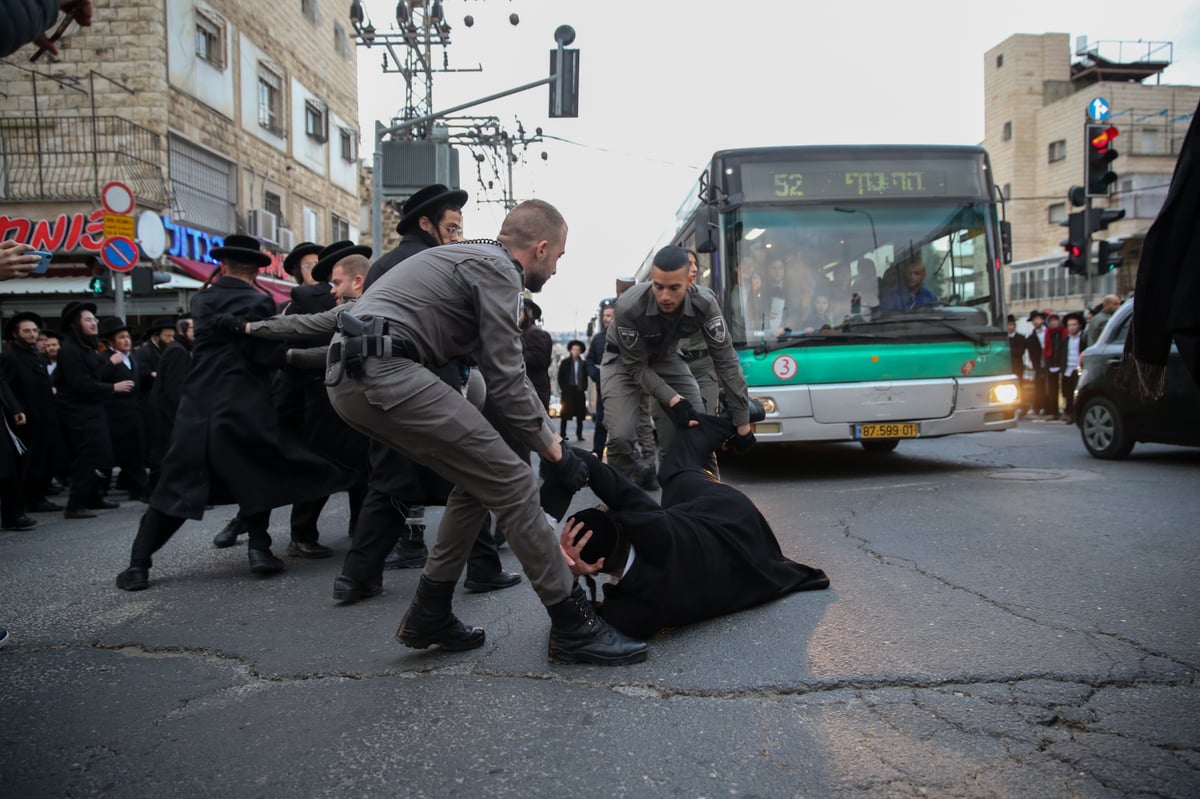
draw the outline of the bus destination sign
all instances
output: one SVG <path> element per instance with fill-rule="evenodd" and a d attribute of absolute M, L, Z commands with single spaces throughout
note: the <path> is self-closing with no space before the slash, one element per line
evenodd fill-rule
<path fill-rule="evenodd" d="M 944 170 L 922 169 L 864 169 L 860 167 L 840 168 L 830 164 L 792 165 L 748 163 L 743 166 L 743 190 L 748 200 L 831 200 L 876 197 L 911 197 L 944 195 L 947 191 L 947 176 Z"/>

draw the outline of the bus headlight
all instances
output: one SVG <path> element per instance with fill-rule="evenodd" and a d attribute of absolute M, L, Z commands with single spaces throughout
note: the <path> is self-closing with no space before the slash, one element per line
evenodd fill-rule
<path fill-rule="evenodd" d="M 751 397 L 763 406 L 765 412 L 769 415 L 775 413 L 777 409 L 775 401 L 769 397 L 757 397 Z"/>
<path fill-rule="evenodd" d="M 1004 383 L 993 386 L 990 390 L 990 401 L 1005 404 L 1011 404 L 1017 401 L 1019 394 L 1017 386 L 1011 383 Z"/>

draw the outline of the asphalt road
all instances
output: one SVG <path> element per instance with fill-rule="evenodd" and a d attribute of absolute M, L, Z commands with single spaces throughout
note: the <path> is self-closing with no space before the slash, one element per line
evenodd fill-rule
<path fill-rule="evenodd" d="M 1033 422 L 1008 432 L 904 443 L 891 455 L 870 455 L 853 444 L 759 448 L 751 457 L 723 464 L 724 477 L 751 495 L 774 525 L 786 554 L 829 572 L 833 587 L 655 637 L 646 663 L 627 667 L 555 666 L 546 662 L 547 618 L 527 584 L 500 593 L 456 596 L 459 617 L 488 629 L 487 646 L 459 655 L 405 650 L 392 637 L 418 579 L 414 571 L 388 572 L 382 596 L 344 607 L 329 596 L 341 559 L 289 562 L 286 574 L 263 580 L 249 575 L 244 549 L 214 550 L 209 541 L 233 511 L 221 508 L 185 526 L 157 558 L 149 591 L 125 594 L 114 587 L 143 505 L 129 505 L 88 522 L 43 515 L 36 531 L 0 533 L 0 623 L 14 638 L 0 653 L 0 795 L 15 797 L 107 796 L 370 797 L 863 797 L 1194 797 L 1200 795 L 1200 599 L 1197 595 L 1200 451 L 1140 444 L 1124 463 L 1090 459 L 1071 426 Z M 338 497 L 322 517 L 323 541 L 345 552 L 345 504 Z M 285 512 L 277 511 L 272 528 L 280 555 L 287 538 Z"/>

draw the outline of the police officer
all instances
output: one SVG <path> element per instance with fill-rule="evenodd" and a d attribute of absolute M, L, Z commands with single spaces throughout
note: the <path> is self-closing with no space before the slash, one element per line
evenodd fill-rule
<path fill-rule="evenodd" d="M 689 260 L 684 249 L 670 245 L 655 253 L 649 281 L 640 283 L 619 296 L 613 323 L 607 334 L 601 381 L 609 432 L 609 462 L 628 474 L 633 468 L 637 413 L 643 391 L 658 401 L 676 425 L 686 425 L 704 405 L 698 384 L 679 352 L 680 339 L 698 333 L 703 336 L 726 395 L 726 403 L 741 442 L 752 440 L 748 414 L 748 390 L 724 319 L 714 293 L 689 281 Z M 673 438 L 672 424 L 659 427 L 660 446 L 667 451 Z"/>
<path fill-rule="evenodd" d="M 566 224 L 557 209 L 541 200 L 520 203 L 504 219 L 497 241 L 475 241 L 429 248 L 401 262 L 376 281 L 350 312 L 343 313 L 330 350 L 327 379 L 332 405 L 350 425 L 390 445 L 455 483 L 411 606 L 396 633 L 402 644 L 419 649 L 435 644 L 449 650 L 469 650 L 484 644 L 484 630 L 464 625 L 451 612 L 452 595 L 484 516 L 490 509 L 552 619 L 548 655 L 553 662 L 634 663 L 646 658 L 646 645 L 622 635 L 595 616 L 584 592 L 575 586 L 552 525 L 541 508 L 536 477 L 464 395 L 424 366 L 472 355 L 478 363 L 492 401 L 513 435 L 539 453 L 543 475 L 577 489 L 586 483 L 586 467 L 570 449 L 562 447 L 524 371 L 518 323 L 523 288 L 536 293 L 554 273 L 565 246 Z"/>
<path fill-rule="evenodd" d="M 704 412 L 713 415 L 717 414 L 720 388 L 719 379 L 703 333 L 698 330 L 690 335 L 682 338 L 680 342 L 680 353 L 698 384 L 705 405 Z M 698 264 L 696 252 L 690 250 L 686 250 L 689 263 L 689 283 L 695 284 L 698 274 Z"/>

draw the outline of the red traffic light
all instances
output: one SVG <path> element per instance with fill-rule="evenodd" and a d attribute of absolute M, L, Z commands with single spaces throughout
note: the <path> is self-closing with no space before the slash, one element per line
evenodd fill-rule
<path fill-rule="evenodd" d="M 1108 149 L 1112 142 L 1119 134 L 1118 130 L 1114 125 L 1093 134 L 1089 140 L 1091 146 L 1095 149 L 1102 151 Z"/>

